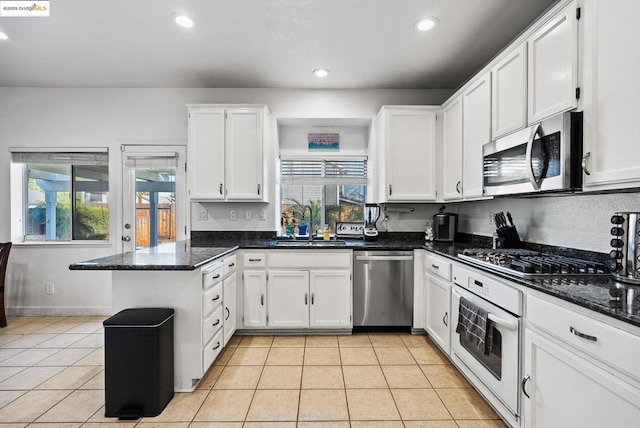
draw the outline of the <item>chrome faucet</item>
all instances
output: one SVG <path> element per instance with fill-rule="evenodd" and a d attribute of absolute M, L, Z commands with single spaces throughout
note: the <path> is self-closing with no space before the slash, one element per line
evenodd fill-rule
<path fill-rule="evenodd" d="M 302 215 L 304 220 L 304 215 L 307 209 L 309 210 L 309 228 L 308 232 L 309 236 L 308 241 L 313 241 L 314 228 L 313 221 L 313 214 L 310 206 L 309 205 L 305 206 L 304 206 Z"/>

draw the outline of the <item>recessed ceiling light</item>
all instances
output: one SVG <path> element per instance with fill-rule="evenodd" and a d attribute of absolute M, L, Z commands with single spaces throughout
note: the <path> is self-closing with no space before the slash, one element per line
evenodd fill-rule
<path fill-rule="evenodd" d="M 317 77 L 326 77 L 329 75 L 330 71 L 331 70 L 325 69 L 315 69 L 313 72 L 313 74 Z"/>
<path fill-rule="evenodd" d="M 8 40 L 9 38 L 9 37 L 6 33 L 2 32 L 0 32 L 0 40 Z"/>
<path fill-rule="evenodd" d="M 432 29 L 438 24 L 438 20 L 436 18 L 432 17 L 429 17 L 418 20 L 415 24 L 415 28 L 419 31 L 427 31 Z"/>
<path fill-rule="evenodd" d="M 195 19 L 182 13 L 173 13 L 172 17 L 175 23 L 183 27 L 188 28 L 192 28 L 195 24 Z"/>

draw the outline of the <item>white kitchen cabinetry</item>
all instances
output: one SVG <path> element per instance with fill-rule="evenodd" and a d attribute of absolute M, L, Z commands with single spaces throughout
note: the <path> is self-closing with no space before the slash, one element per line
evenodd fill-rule
<path fill-rule="evenodd" d="M 462 96 L 463 114 L 463 174 L 464 184 L 462 192 L 465 199 L 483 197 L 483 145 L 491 141 L 491 80 L 490 73 L 488 72 L 478 78 L 464 91 Z"/>
<path fill-rule="evenodd" d="M 425 263 L 425 329 L 434 342 L 448 355 L 450 354 L 450 335 L 451 283 L 451 264 L 443 259 L 432 255 L 427 255 Z"/>
<path fill-rule="evenodd" d="M 557 113 L 575 108 L 577 104 L 576 90 L 577 86 L 578 27 L 575 2 L 571 2 L 557 14 L 544 24 L 527 39 L 528 63 L 528 124 L 534 123 Z"/>
<path fill-rule="evenodd" d="M 524 419 L 526 427 L 572 426 L 587 427 L 615 426 L 619 427 L 636 426 L 640 417 L 640 373 L 636 358 L 640 349 L 640 337 L 634 335 L 580 313 L 565 302 L 557 304 L 530 294 L 527 298 L 527 326 L 525 334 L 524 375 L 523 383 Z"/>
<path fill-rule="evenodd" d="M 205 265 L 198 269 L 190 271 L 116 270 L 112 273 L 113 308 L 115 312 L 126 308 L 147 307 L 162 307 L 173 308 L 175 312 L 174 323 L 174 391 L 185 392 L 193 391 L 204 374 L 225 346 L 225 306 L 235 313 L 232 293 L 227 302 L 225 295 L 225 280 L 228 287 L 232 287 L 235 275 L 235 266 L 229 267 L 235 261 L 235 254 L 230 254 Z"/>
<path fill-rule="evenodd" d="M 237 275 L 235 271 L 223 280 L 224 310 L 223 314 L 224 318 L 223 324 L 224 334 L 224 345 L 226 346 L 235 332 L 237 328 Z"/>
<path fill-rule="evenodd" d="M 492 84 L 491 101 L 491 139 L 496 139 L 509 133 L 525 127 L 527 118 L 526 109 L 527 73 L 526 62 L 526 43 L 521 43 L 510 52 L 495 65 L 491 71 Z"/>
<path fill-rule="evenodd" d="M 267 291 L 266 252 L 243 252 L 242 255 L 242 299 L 243 303 L 242 328 L 263 328 L 267 326 L 266 317 L 267 312 L 266 303 Z"/>
<path fill-rule="evenodd" d="M 638 145 L 637 138 L 640 133 L 640 105 L 632 94 L 640 94 L 640 81 L 636 73 L 640 68 L 640 55 L 635 54 L 640 44 L 640 33 L 637 29 L 637 18 L 640 14 L 640 2 L 633 0 L 620 0 L 613 3 L 602 0 L 583 0 L 583 12 L 581 20 L 583 47 L 583 63 L 584 157 L 584 191 L 592 191 L 640 187 L 640 158 L 637 154 Z"/>
<path fill-rule="evenodd" d="M 442 165 L 443 189 L 442 199 L 446 201 L 458 200 L 462 199 L 463 175 L 462 167 L 463 145 L 463 118 L 462 97 L 458 96 L 443 106 L 442 117 L 442 145 L 443 161 Z"/>
<path fill-rule="evenodd" d="M 310 271 L 309 292 L 310 290 L 309 325 L 312 328 L 351 328 L 351 309 L 352 305 L 351 298 L 351 275 L 349 270 L 314 270 Z"/>
<path fill-rule="evenodd" d="M 280 328 L 293 328 L 308 327 L 309 323 L 309 271 L 269 270 L 268 274 L 267 295 L 267 301 L 268 323 L 269 327 Z"/>
<path fill-rule="evenodd" d="M 381 151 L 384 155 L 379 157 L 380 171 L 384 177 L 381 184 L 384 188 L 380 193 L 382 197 L 380 202 L 427 202 L 436 200 L 436 109 L 432 107 L 420 106 L 383 106 L 378 115 L 378 137 Z"/>
<path fill-rule="evenodd" d="M 265 193 L 264 179 L 266 168 L 265 149 L 269 113 L 266 106 L 254 106 L 189 105 L 188 134 L 188 161 L 187 165 L 189 189 L 189 196 L 192 201 L 267 201 Z"/>

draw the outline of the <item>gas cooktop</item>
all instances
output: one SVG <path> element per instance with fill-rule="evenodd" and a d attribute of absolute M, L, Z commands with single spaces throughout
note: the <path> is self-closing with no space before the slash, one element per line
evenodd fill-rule
<path fill-rule="evenodd" d="M 541 276 L 588 275 L 611 275 L 605 264 L 593 261 L 562 256 L 521 249 L 489 249 L 471 248 L 465 250 L 457 256 L 476 265 L 492 270 L 524 278 L 537 278 Z"/>

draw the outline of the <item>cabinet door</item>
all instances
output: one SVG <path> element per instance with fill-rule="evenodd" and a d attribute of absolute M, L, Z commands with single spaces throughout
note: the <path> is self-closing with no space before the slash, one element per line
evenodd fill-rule
<path fill-rule="evenodd" d="M 443 164 L 442 168 L 443 186 L 443 199 L 447 201 L 450 200 L 458 200 L 462 198 L 462 188 L 463 184 L 462 179 L 463 133 L 462 104 L 462 97 L 457 97 L 443 108 L 443 134 L 442 138 L 443 144 Z"/>
<path fill-rule="evenodd" d="M 463 178 L 464 182 L 463 195 L 464 199 L 483 196 L 483 145 L 491 141 L 491 88 L 490 73 L 486 73 L 463 93 Z"/>
<path fill-rule="evenodd" d="M 263 113 L 261 109 L 226 109 L 226 143 L 225 147 L 226 195 L 226 200 L 261 200 L 264 191 L 263 186 Z"/>
<path fill-rule="evenodd" d="M 283 271 L 270 270 L 269 274 L 267 287 L 268 307 L 268 323 L 269 327 L 280 328 L 288 328 L 309 327 L 309 305 L 310 301 L 309 290 L 309 271 Z"/>
<path fill-rule="evenodd" d="M 602 0 L 588 0 L 583 2 L 584 11 L 581 21 L 584 28 L 584 64 L 583 71 L 584 89 L 583 94 L 584 124 L 584 149 L 585 161 L 584 190 L 620 189 L 640 186 L 640 157 L 636 155 L 638 146 L 637 137 L 640 133 L 640 105 L 632 94 L 640 94 L 640 82 L 637 71 L 640 67 L 640 54 L 621 54 L 627 52 L 636 52 L 640 43 L 640 34 L 637 30 L 637 18 L 640 14 L 640 3 L 636 0 L 617 0 L 614 7 L 610 2 Z"/>
<path fill-rule="evenodd" d="M 526 92 L 527 88 L 526 71 L 526 44 L 522 43 L 502 59 L 491 71 L 492 80 L 491 115 L 492 122 L 491 135 L 495 139 L 513 131 L 524 128 L 526 124 Z"/>
<path fill-rule="evenodd" d="M 237 275 L 235 272 L 223 280 L 223 308 L 224 306 L 223 317 L 224 341 L 225 346 L 236 331 L 237 323 L 237 282 L 236 284 Z"/>
<path fill-rule="evenodd" d="M 266 313 L 267 293 L 266 286 L 267 282 L 266 271 L 262 270 L 245 270 L 243 276 L 243 328 L 249 328 L 266 327 Z"/>
<path fill-rule="evenodd" d="M 195 108 L 189 110 L 188 125 L 188 161 L 187 165 L 189 194 L 190 200 L 224 200 L 225 149 L 224 145 L 225 137 L 225 129 L 224 108 Z"/>
<path fill-rule="evenodd" d="M 640 391 L 570 351 L 553 343 L 541 335 L 527 329 L 525 339 L 525 361 L 523 390 L 531 398 L 523 397 L 525 426 L 529 428 L 564 427 L 598 428 L 607 426 L 614 427 L 626 427 L 637 426 L 640 415 Z"/>
<path fill-rule="evenodd" d="M 560 112 L 568 110 L 577 106 L 576 92 L 577 84 L 577 60 L 578 40 L 576 7 L 573 1 L 527 39 L 528 61 L 528 120 L 529 124 L 533 123 Z"/>
<path fill-rule="evenodd" d="M 425 273 L 425 285 L 426 289 L 425 298 L 426 317 L 425 324 L 425 328 L 430 336 L 448 356 L 450 353 L 450 321 L 451 287 L 450 283 L 434 277 L 428 273 Z"/>
<path fill-rule="evenodd" d="M 435 201 L 435 157 L 436 127 L 435 112 L 412 109 L 398 109 L 385 112 L 386 122 L 384 140 L 386 145 L 387 179 L 386 199 L 390 202 L 408 202 Z"/>
<path fill-rule="evenodd" d="M 350 271 L 310 271 L 310 316 L 309 323 L 310 327 L 338 327 L 351 328 L 351 310 L 352 306 L 351 289 L 352 291 Z"/>

